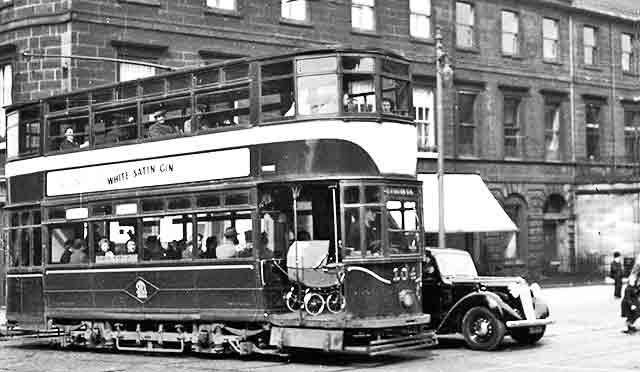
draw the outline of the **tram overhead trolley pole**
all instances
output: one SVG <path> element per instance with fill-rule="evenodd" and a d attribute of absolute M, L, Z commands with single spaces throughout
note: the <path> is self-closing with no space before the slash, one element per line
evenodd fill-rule
<path fill-rule="evenodd" d="M 448 80 L 451 78 L 453 71 L 450 66 L 449 61 L 449 57 L 443 47 L 441 30 L 437 26 L 435 35 L 436 47 L 436 111 L 437 152 L 438 150 L 437 165 L 438 195 L 438 248 L 442 249 L 446 247 L 446 236 L 444 218 L 445 211 L 444 208 L 444 133 L 445 127 L 444 123 L 443 102 L 443 90 L 444 80 Z"/>

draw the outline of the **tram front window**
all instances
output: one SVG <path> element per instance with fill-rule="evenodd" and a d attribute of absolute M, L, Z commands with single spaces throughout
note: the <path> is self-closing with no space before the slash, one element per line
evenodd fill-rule
<path fill-rule="evenodd" d="M 352 256 L 357 257 L 363 255 L 362 248 L 365 256 L 380 256 L 384 253 L 382 252 L 381 221 L 381 211 L 380 207 L 370 206 L 365 207 L 345 208 L 345 216 L 347 236 L 346 237 L 346 256 Z"/>
<path fill-rule="evenodd" d="M 336 94 L 338 90 L 337 69 L 337 57 L 323 57 L 319 58 L 298 60 L 296 64 L 298 76 L 297 80 L 298 108 L 298 114 L 303 115 L 309 115 L 333 113 L 338 113 L 338 98 Z"/>
<path fill-rule="evenodd" d="M 389 200 L 387 203 L 387 209 L 389 216 L 389 249 L 391 254 L 415 253 L 418 249 L 418 233 L 419 225 L 415 201 Z"/>

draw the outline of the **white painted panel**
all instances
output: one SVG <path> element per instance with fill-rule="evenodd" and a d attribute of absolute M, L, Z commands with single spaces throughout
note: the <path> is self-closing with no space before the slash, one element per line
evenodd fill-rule
<path fill-rule="evenodd" d="M 169 157 L 80 168 L 49 172 L 47 174 L 47 195 L 51 196 L 142 187 L 183 183 L 249 176 L 250 162 L 249 148 L 231 150 Z"/>

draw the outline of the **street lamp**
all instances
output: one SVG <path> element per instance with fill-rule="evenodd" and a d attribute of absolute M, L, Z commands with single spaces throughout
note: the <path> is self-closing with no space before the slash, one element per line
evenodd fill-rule
<path fill-rule="evenodd" d="M 449 80 L 453 73 L 449 63 L 449 58 L 442 43 L 442 36 L 440 28 L 438 27 L 435 34 L 436 48 L 436 111 L 437 117 L 436 122 L 438 159 L 437 164 L 438 194 L 438 247 L 441 249 L 446 248 L 446 242 L 444 218 L 444 131 L 443 94 L 443 86 L 444 80 Z"/>

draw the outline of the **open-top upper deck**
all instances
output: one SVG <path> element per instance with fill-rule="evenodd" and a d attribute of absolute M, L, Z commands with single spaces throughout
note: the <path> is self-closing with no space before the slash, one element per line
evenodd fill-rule
<path fill-rule="evenodd" d="M 235 136 L 226 132 L 250 129 L 256 142 L 235 143 L 239 146 L 263 142 L 260 138 L 271 137 L 280 129 L 272 128 L 273 123 L 290 125 L 286 132 L 292 134 L 303 127 L 295 128 L 295 124 L 302 124 L 313 132 L 311 121 L 338 122 L 358 122 L 412 124 L 410 76 L 410 64 L 400 56 L 377 50 L 358 50 L 346 48 L 326 48 L 269 57 L 239 59 L 214 65 L 187 69 L 147 78 L 78 91 L 12 107 L 7 112 L 7 153 L 9 162 L 37 157 L 100 150 L 116 146 L 149 143 L 161 140 L 182 139 L 181 143 L 193 146 L 202 141 L 217 142 L 217 136 L 188 140 L 184 137 L 225 133 L 226 140 Z M 19 169 L 8 164 L 8 175 L 40 170 L 50 170 L 47 165 Z M 334 126 L 328 126 L 322 132 L 332 131 L 318 137 L 341 139 Z M 138 147 L 146 152 L 166 145 L 157 144 Z M 64 156 L 66 166 L 74 166 L 71 156 Z M 234 135 L 246 138 L 250 133 L 241 132 Z M 300 134 L 295 140 L 306 139 Z"/>

